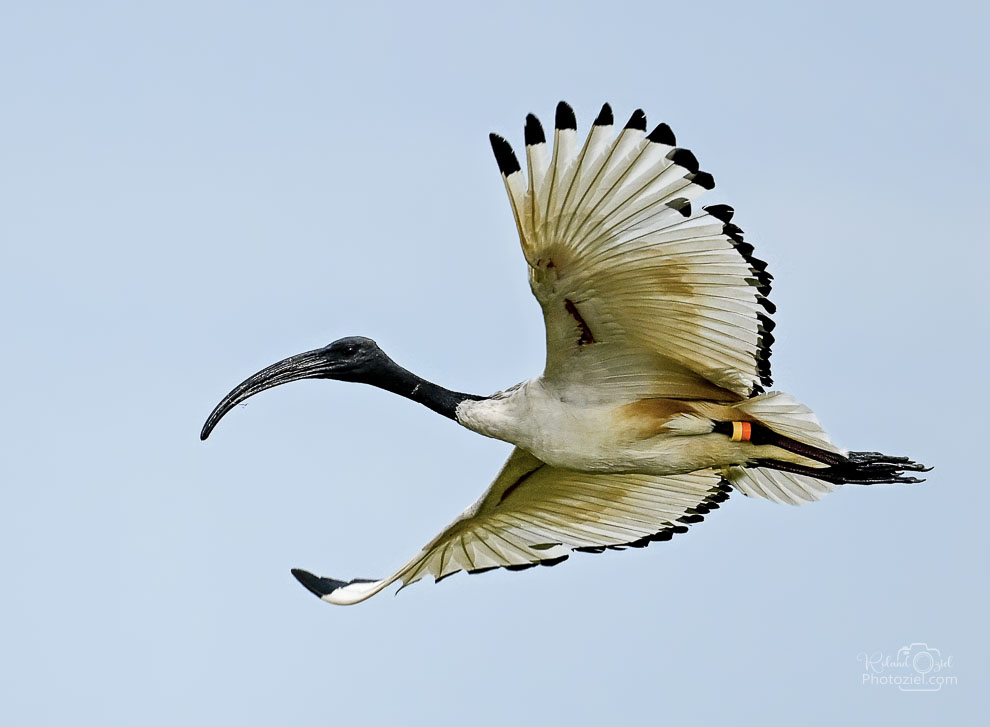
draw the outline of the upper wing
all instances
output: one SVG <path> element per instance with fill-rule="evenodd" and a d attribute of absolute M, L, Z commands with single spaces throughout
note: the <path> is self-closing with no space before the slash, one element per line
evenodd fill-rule
<path fill-rule="evenodd" d="M 506 186 L 530 273 L 531 286 L 544 311 L 547 339 L 546 382 L 582 381 L 632 395 L 732 400 L 758 393 L 771 383 L 769 363 L 773 306 L 768 299 L 771 277 L 731 219 L 733 208 L 717 204 L 692 213 L 692 202 L 715 184 L 690 151 L 676 147 L 673 132 L 663 123 L 647 135 L 645 114 L 639 109 L 614 139 L 612 110 L 605 104 L 584 144 L 578 147 L 575 114 L 563 101 L 557 108 L 553 150 L 550 154 L 539 120 L 528 115 L 525 132 L 527 169 L 523 171 L 507 141 L 493 133 L 490 138 Z"/>
<path fill-rule="evenodd" d="M 652 541 L 667 540 L 675 533 L 686 531 L 685 524 L 698 522 L 728 496 L 730 488 L 712 469 L 666 477 L 626 474 L 591 474 L 555 469 L 517 447 L 510 456 L 488 491 L 406 564 L 386 579 L 342 581 L 319 577 L 302 570 L 292 570 L 301 583 L 326 602 L 345 605 L 364 601 L 398 580 L 406 586 L 430 574 L 438 581 L 461 570 L 475 573 L 500 567 L 516 570 L 541 565 L 553 565 L 566 559 L 570 551 L 601 552 L 607 548 L 642 547 Z"/>

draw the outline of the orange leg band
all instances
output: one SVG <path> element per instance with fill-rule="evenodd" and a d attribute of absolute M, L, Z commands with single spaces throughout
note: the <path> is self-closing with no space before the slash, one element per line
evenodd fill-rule
<path fill-rule="evenodd" d="M 752 429 L 750 422 L 732 422 L 733 430 L 731 437 L 731 441 L 743 442 L 750 441 Z"/>

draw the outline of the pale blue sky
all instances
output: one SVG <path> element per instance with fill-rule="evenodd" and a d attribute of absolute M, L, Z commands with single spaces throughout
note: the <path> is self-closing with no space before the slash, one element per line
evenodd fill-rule
<path fill-rule="evenodd" d="M 988 107 L 987 12 L 980 3 L 569 3 L 435 4 L 2 2 L 0 6 L 0 308 L 5 322 L 0 472 L 0 722 L 12 725 L 525 724 L 975 724 L 989 680 L 986 451 Z M 644 550 L 573 557 L 560 567 L 427 582 L 349 609 L 322 605 L 290 577 L 294 565 L 335 577 L 382 576 L 418 549 L 487 486 L 509 449 L 382 391 L 334 382 L 303 382 L 268 393 L 233 411 L 206 444 L 197 439 L 205 415 L 236 382 L 273 361 L 351 333 L 374 337 L 400 364 L 455 389 L 488 394 L 539 372 L 543 359 L 542 326 L 486 134 L 497 130 L 521 148 L 523 116 L 531 110 L 549 121 L 560 98 L 572 102 L 583 130 L 606 99 L 621 117 L 641 105 L 652 123 L 665 120 L 719 182 L 707 201 L 728 202 L 776 278 L 775 380 L 815 409 L 836 440 L 847 447 L 908 454 L 938 467 L 924 486 L 845 488 L 812 506 L 792 508 L 735 496 L 688 534 Z M 920 641 L 953 656 L 958 685 L 929 695 L 861 685 L 858 655 Z"/>

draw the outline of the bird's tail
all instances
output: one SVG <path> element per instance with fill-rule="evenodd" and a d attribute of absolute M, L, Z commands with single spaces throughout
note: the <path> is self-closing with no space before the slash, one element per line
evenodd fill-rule
<path fill-rule="evenodd" d="M 755 445 L 773 445 L 811 462 L 807 463 L 770 458 L 754 460 L 750 465 L 729 467 L 725 472 L 726 479 L 744 494 L 795 504 L 816 500 L 843 484 L 917 483 L 923 481 L 905 472 L 925 472 L 931 469 L 906 457 L 886 455 L 878 452 L 849 452 L 834 445 L 810 409 L 783 392 L 772 392 L 740 403 L 735 408 L 749 420 L 746 438 Z"/>

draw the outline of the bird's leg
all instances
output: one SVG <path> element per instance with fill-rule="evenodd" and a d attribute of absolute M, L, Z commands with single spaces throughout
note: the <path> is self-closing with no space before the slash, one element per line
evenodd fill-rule
<path fill-rule="evenodd" d="M 770 445 L 826 465 L 822 468 L 776 459 L 761 459 L 753 461 L 749 466 L 773 469 L 802 475 L 837 484 L 917 483 L 924 480 L 904 475 L 904 471 L 925 472 L 931 469 L 904 457 L 887 455 L 876 452 L 851 452 L 846 456 L 805 444 L 779 434 L 761 424 L 754 422 L 717 422 L 713 431 L 729 435 L 736 441 L 748 441 L 755 445 Z"/>
<path fill-rule="evenodd" d="M 728 435 L 736 441 L 747 441 L 755 445 L 770 445 L 831 466 L 840 465 L 848 460 L 842 455 L 799 442 L 779 434 L 757 422 L 731 422 L 721 421 L 715 423 L 712 431 Z"/>
<path fill-rule="evenodd" d="M 904 475 L 903 470 L 922 472 L 929 471 L 931 468 L 912 461 L 905 457 L 890 457 L 878 453 L 852 452 L 843 464 L 821 468 L 814 468 L 794 463 L 777 460 L 756 460 L 749 466 L 773 469 L 803 475 L 835 484 L 919 483 L 925 480 Z"/>

